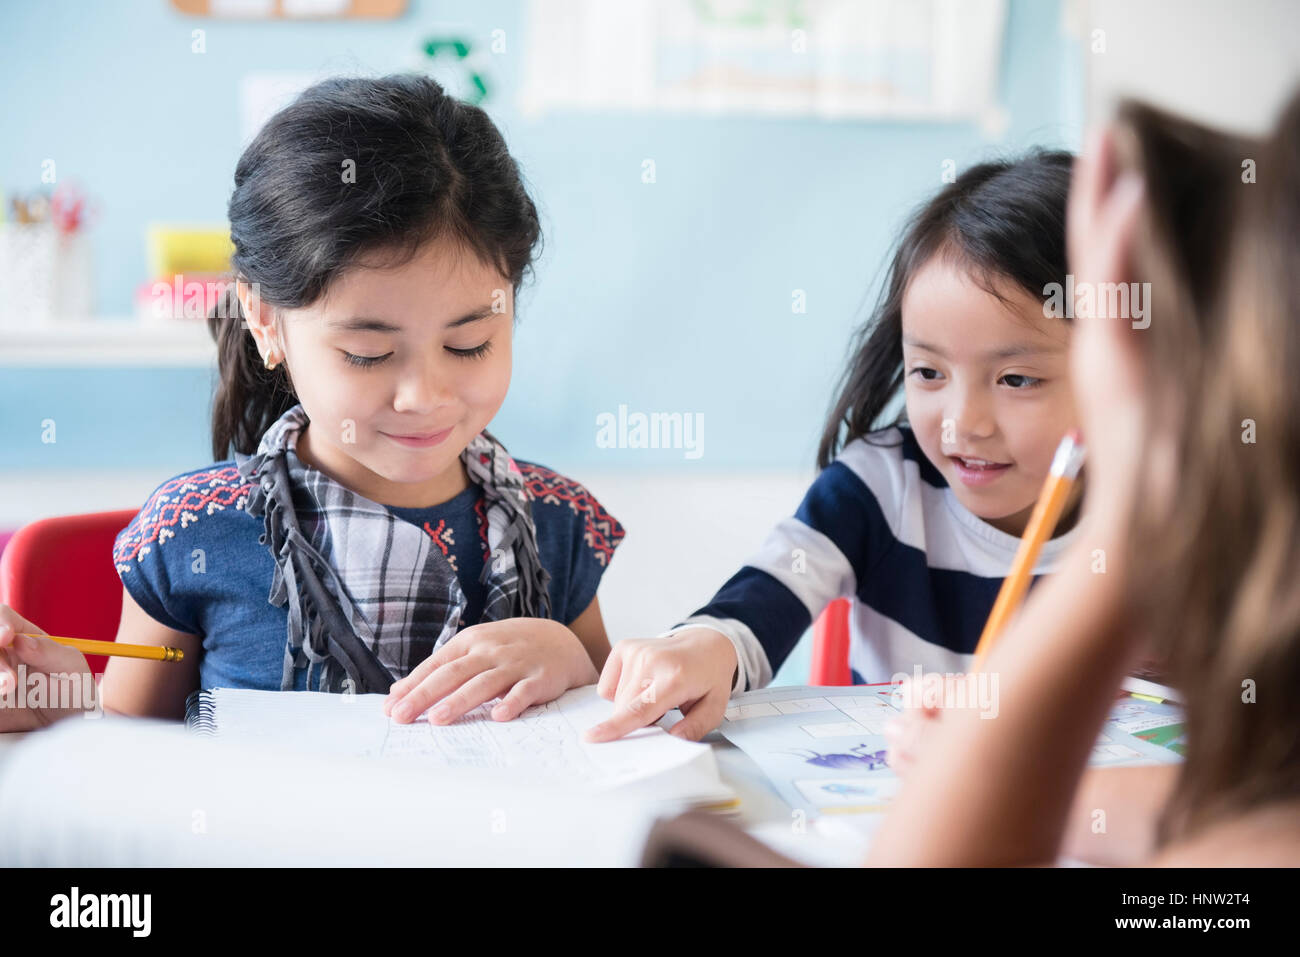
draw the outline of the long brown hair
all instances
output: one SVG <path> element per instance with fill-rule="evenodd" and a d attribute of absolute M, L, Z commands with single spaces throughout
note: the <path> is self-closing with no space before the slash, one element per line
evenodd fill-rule
<path fill-rule="evenodd" d="M 1140 500 L 1131 519 L 1129 599 L 1135 621 L 1167 666 L 1186 703 L 1186 762 L 1157 829 L 1160 844 L 1187 837 L 1218 820 L 1274 802 L 1300 796 L 1300 544 L 1300 93 L 1291 100 L 1271 137 L 1258 140 L 1227 135 L 1136 103 L 1122 106 L 1118 126 L 1127 162 L 1145 176 L 1147 204 L 1132 262 L 1136 276 L 1152 283 L 1151 324 L 1143 333 L 1151 433 L 1142 465 L 1142 488 L 1167 487 L 1168 498 L 1159 504 Z M 1172 462 L 1159 460 L 1161 447 L 1172 451 Z"/>
<path fill-rule="evenodd" d="M 449 235 L 498 268 L 518 293 L 540 239 L 539 218 L 500 132 L 483 110 L 452 98 L 432 79 L 418 74 L 397 74 L 380 78 L 332 78 L 313 85 L 266 123 L 238 160 L 229 208 L 235 278 L 251 285 L 260 301 L 273 307 L 296 308 L 313 304 L 342 272 L 374 253 L 394 267 L 412 259 L 426 241 Z M 211 412 L 213 457 L 225 459 L 231 447 L 244 454 L 254 453 L 266 428 L 298 401 L 285 364 L 267 371 L 244 319 L 232 282 L 207 319 L 218 348 L 219 380 Z"/>

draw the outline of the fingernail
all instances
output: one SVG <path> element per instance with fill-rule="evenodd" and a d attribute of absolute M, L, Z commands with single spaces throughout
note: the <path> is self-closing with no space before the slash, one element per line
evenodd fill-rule
<path fill-rule="evenodd" d="M 404 721 L 409 717 L 410 709 L 408 705 L 400 705 L 392 711 L 391 717 L 396 720 L 400 721 Z"/>
<path fill-rule="evenodd" d="M 449 716 L 450 712 L 449 706 L 444 705 L 440 705 L 433 710 L 432 717 L 437 721 L 443 721 Z"/>

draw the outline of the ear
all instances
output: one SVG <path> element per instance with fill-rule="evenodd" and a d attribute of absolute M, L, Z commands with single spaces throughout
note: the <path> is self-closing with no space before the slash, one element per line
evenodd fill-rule
<path fill-rule="evenodd" d="M 242 280 L 237 280 L 236 289 L 242 312 L 262 356 L 283 359 L 284 350 L 279 333 L 275 307 L 262 301 L 256 285 Z"/>

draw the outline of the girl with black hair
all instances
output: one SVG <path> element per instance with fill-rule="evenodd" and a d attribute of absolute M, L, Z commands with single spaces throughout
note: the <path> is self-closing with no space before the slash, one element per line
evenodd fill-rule
<path fill-rule="evenodd" d="M 658 638 L 620 640 L 601 675 L 600 692 L 617 704 L 614 716 L 590 732 L 592 741 L 614 738 L 681 706 L 685 717 L 672 731 L 695 740 L 719 725 L 730 695 L 766 685 L 813 620 L 837 597 L 852 598 L 850 667 L 856 684 L 886 682 L 913 671 L 964 672 L 1064 434 L 1076 424 L 1067 361 L 1071 324 L 1044 300 L 1066 285 L 1065 221 L 1072 157 L 1064 152 L 1037 151 L 1015 161 L 982 163 L 966 171 L 922 207 L 905 229 L 872 320 L 861 331 L 821 440 L 817 462 L 820 472 L 794 516 L 778 524 L 755 556 L 692 616 Z M 1047 572 L 1073 537 L 1080 483 L 1053 538 L 1044 546 L 1036 572 Z"/>
<path fill-rule="evenodd" d="M 515 460 L 486 428 L 504 401 L 510 380 L 515 298 L 540 237 L 537 213 L 501 136 L 484 111 L 453 99 L 426 76 L 329 79 L 310 88 L 266 124 L 239 159 L 229 211 L 236 283 L 208 320 L 218 344 L 220 378 L 213 405 L 213 463 L 164 481 L 116 540 L 114 558 L 124 586 L 120 641 L 182 648 L 185 661 L 167 666 L 113 657 L 100 686 L 104 708 L 125 714 L 178 718 L 198 688 L 224 687 L 390 694 L 385 708 L 397 721 L 411 721 L 435 704 L 429 719 L 445 723 L 500 696 L 489 715 L 503 721 L 572 687 L 594 683 L 609 649 L 595 591 L 624 530 L 584 487 L 540 465 Z M 80 654 L 41 637 L 12 646 L 31 670 L 90 671 Z M 52 710 L 10 716 L 42 724 L 64 715 Z M 40 632 L 0 607 L 0 625 Z"/>

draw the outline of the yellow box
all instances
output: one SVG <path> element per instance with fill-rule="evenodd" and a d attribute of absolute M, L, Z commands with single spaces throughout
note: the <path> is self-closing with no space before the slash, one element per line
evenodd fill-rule
<path fill-rule="evenodd" d="M 230 239 L 228 226 L 214 226 L 208 227 L 155 223 L 148 225 L 148 266 L 151 278 L 170 277 L 177 273 L 185 275 L 197 273 L 223 273 L 229 270 L 234 248 Z"/>

